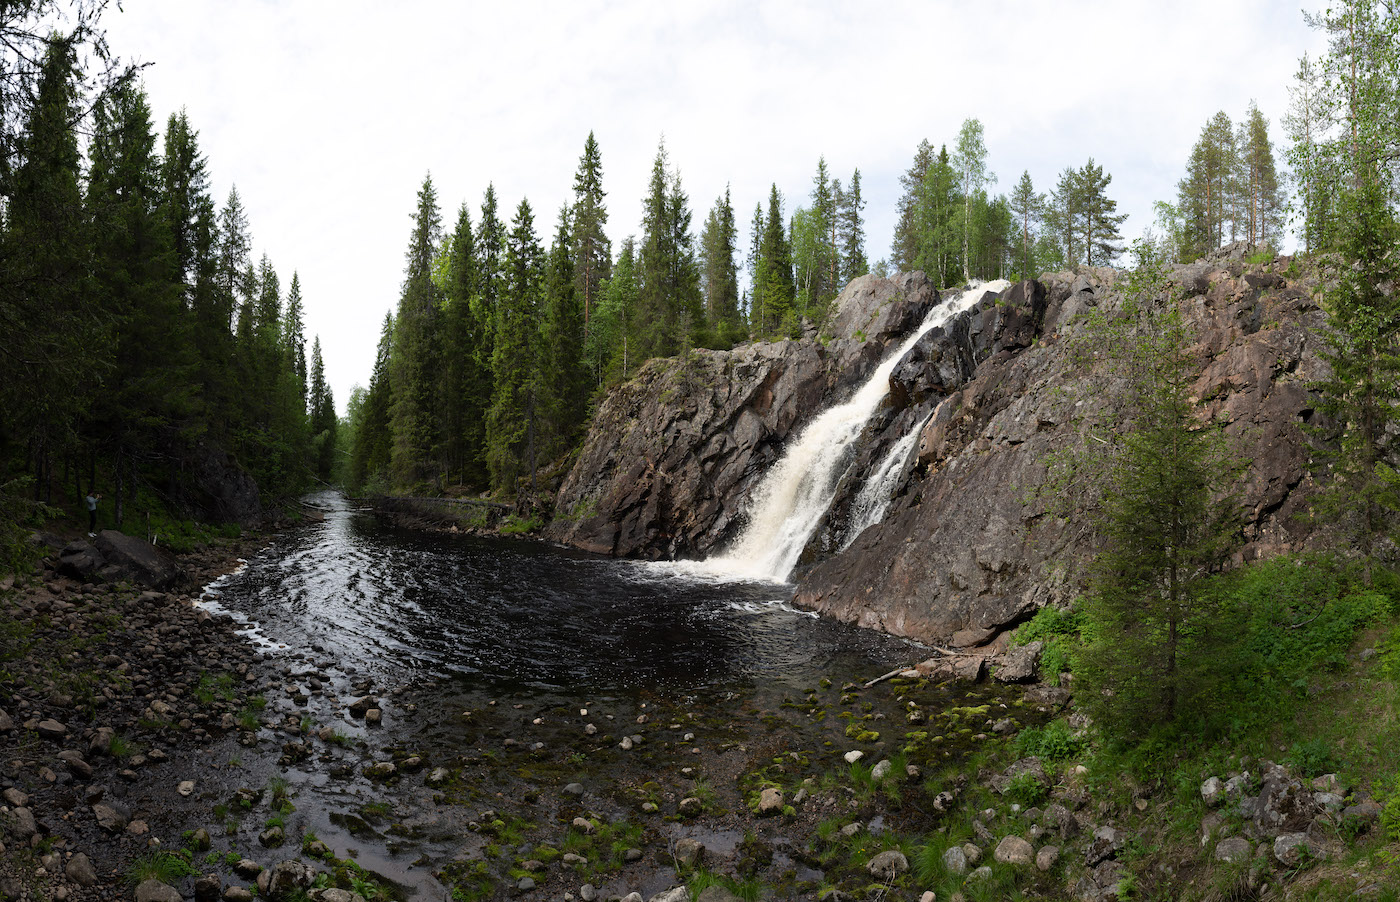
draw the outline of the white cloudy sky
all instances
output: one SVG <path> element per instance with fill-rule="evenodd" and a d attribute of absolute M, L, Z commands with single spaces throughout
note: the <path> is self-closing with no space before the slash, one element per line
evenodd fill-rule
<path fill-rule="evenodd" d="M 367 384 L 383 314 L 397 303 L 417 188 L 431 171 L 448 227 L 465 200 L 475 220 L 487 182 L 494 182 L 506 218 L 528 196 L 542 238 L 550 236 L 590 129 L 600 144 L 613 243 L 637 231 L 650 167 L 662 135 L 692 203 L 696 234 L 712 202 L 730 185 L 742 230 L 774 181 L 792 208 L 805 202 L 819 155 L 844 182 L 861 168 L 870 260 L 887 257 L 899 182 L 920 139 L 952 144 L 964 118 L 981 119 L 999 189 L 1006 192 L 1026 169 L 1040 190 L 1048 189 L 1062 169 L 1094 157 L 1114 178 L 1109 192 L 1129 215 L 1123 234 L 1134 238 L 1150 223 L 1152 201 L 1172 198 L 1187 155 L 1207 118 L 1222 108 L 1237 121 L 1254 98 L 1280 146 L 1288 83 L 1301 54 L 1321 46 L 1294 4 L 1272 0 L 1138 0 L 830 2 L 660 2 L 653 0 L 482 3 L 345 0 L 127 0 L 104 19 L 114 50 L 150 65 L 143 76 L 157 123 L 184 106 L 208 158 L 218 203 L 235 183 L 251 220 L 255 257 L 267 252 L 286 285 L 298 270 L 306 299 L 308 336 L 319 334 L 332 387 L 341 410 L 354 383 Z"/>

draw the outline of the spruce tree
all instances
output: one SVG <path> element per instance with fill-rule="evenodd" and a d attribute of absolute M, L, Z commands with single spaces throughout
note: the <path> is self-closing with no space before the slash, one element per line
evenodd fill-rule
<path fill-rule="evenodd" d="M 634 325 L 639 358 L 675 355 L 688 347 L 694 330 L 702 318 L 698 270 L 695 262 L 687 196 L 682 189 L 679 175 L 670 168 L 663 140 L 658 148 L 644 205 L 643 234 L 639 251 L 639 273 L 640 291 Z"/>
<path fill-rule="evenodd" d="M 590 131 L 574 178 L 574 203 L 571 211 L 573 246 L 570 250 L 575 267 L 574 290 L 582 306 L 585 335 L 589 328 L 592 315 L 600 300 L 602 285 L 607 279 L 611 263 L 611 246 L 604 230 L 608 217 L 604 201 L 606 194 L 602 187 L 602 171 L 600 153 L 594 134 Z"/>
<path fill-rule="evenodd" d="M 774 182 L 770 191 L 768 212 L 764 218 L 764 229 L 760 252 L 757 283 L 762 286 L 763 307 L 762 316 L 756 330 L 759 338 L 793 338 L 799 327 L 795 306 L 795 290 L 791 250 L 782 212 L 782 198 Z"/>
<path fill-rule="evenodd" d="M 904 272 L 919 268 L 919 259 L 923 243 L 922 236 L 926 231 L 921 221 L 920 208 L 925 204 L 924 193 L 928 170 L 933 165 L 936 156 L 930 143 L 926 139 L 919 142 L 911 168 L 900 177 L 902 192 L 898 205 L 895 232 L 892 239 L 890 263 L 895 271 Z"/>
<path fill-rule="evenodd" d="M 441 361 L 439 320 L 441 309 L 439 290 L 433 278 L 435 258 L 441 239 L 441 223 L 435 187 L 429 174 L 419 189 L 405 265 L 405 277 L 395 324 L 393 352 L 391 362 L 393 444 L 391 458 L 392 475 L 396 486 L 416 490 L 440 477 L 441 436 L 436 398 Z"/>
<path fill-rule="evenodd" d="M 862 212 L 866 203 L 862 195 L 860 171 L 857 167 L 853 172 L 849 188 L 840 194 L 837 212 L 838 222 L 838 238 L 841 261 L 840 265 L 841 275 L 838 281 L 842 286 L 854 279 L 869 272 L 869 266 L 864 247 L 865 238 Z"/>
<path fill-rule="evenodd" d="M 584 320 L 581 299 L 576 289 L 575 275 L 577 267 L 570 249 L 579 245 L 571 232 L 570 207 L 564 206 L 560 211 L 556 234 L 548 256 L 544 284 L 544 304 L 541 347 L 543 358 L 539 363 L 543 370 L 550 439 L 543 447 L 550 459 L 565 452 L 581 437 L 579 433 L 587 418 L 590 381 L 584 358 Z"/>
<path fill-rule="evenodd" d="M 725 194 L 717 198 L 707 218 L 701 233 L 700 246 L 701 283 L 705 300 L 706 318 L 713 326 L 718 347 L 731 347 L 742 338 L 742 324 L 740 318 L 738 276 L 735 259 L 738 238 L 734 212 L 727 186 Z"/>
<path fill-rule="evenodd" d="M 956 174 L 945 145 L 924 169 L 924 181 L 919 191 L 915 211 L 915 246 L 910 268 L 924 271 L 938 286 L 947 287 L 953 284 L 961 267 L 959 210 L 962 206 Z"/>
<path fill-rule="evenodd" d="M 538 427 L 542 397 L 539 360 L 544 254 L 534 230 L 533 215 L 528 201 L 522 198 L 509 232 L 502 274 L 502 292 L 497 312 L 493 361 L 494 388 L 486 425 L 487 461 L 494 489 L 515 495 L 520 490 L 519 479 L 528 472 L 533 483 L 540 453 Z"/>
<path fill-rule="evenodd" d="M 319 335 L 313 341 L 309 377 L 309 411 L 311 439 L 312 469 L 316 478 L 323 482 L 329 482 L 333 477 L 337 447 L 337 433 L 338 423 L 332 391 L 326 381 Z"/>
<path fill-rule="evenodd" d="M 445 446 L 444 461 L 448 471 L 466 486 L 485 487 L 488 477 L 485 462 L 485 415 L 490 402 L 492 385 L 490 365 L 490 324 L 482 319 L 484 308 L 480 294 L 480 262 L 476 253 L 475 236 L 467 207 L 464 203 L 459 209 L 457 222 L 448 243 L 448 257 L 444 293 L 444 369 L 439 401 Z"/>
<path fill-rule="evenodd" d="M 381 494 L 389 492 L 388 473 L 392 443 L 390 420 L 392 395 L 390 370 L 394 338 L 394 320 L 391 312 L 386 312 L 376 353 L 376 358 L 369 385 L 354 423 L 354 437 L 350 470 L 351 491 Z"/>
<path fill-rule="evenodd" d="M 1148 247 L 1138 244 L 1139 265 L 1128 279 L 1125 301 L 1120 311 L 1092 313 L 1085 345 L 1099 389 L 1111 399 L 1110 421 L 1104 425 L 1089 469 L 1100 477 L 1101 494 L 1097 525 L 1104 544 L 1093 562 L 1087 616 L 1091 624 L 1082 667 L 1096 719 L 1115 736 L 1132 740 L 1210 699 L 1197 678 L 1210 659 L 1209 637 L 1218 625 L 1211 597 L 1205 592 L 1206 580 L 1226 564 L 1239 530 L 1239 512 L 1231 490 L 1242 468 L 1230 452 L 1219 425 L 1198 423 L 1192 393 L 1197 369 L 1192 351 L 1193 337 L 1181 316 L 1172 286 Z"/>

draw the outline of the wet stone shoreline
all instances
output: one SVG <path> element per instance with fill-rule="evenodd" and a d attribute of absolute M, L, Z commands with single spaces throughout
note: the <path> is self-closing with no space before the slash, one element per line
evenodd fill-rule
<path fill-rule="evenodd" d="M 1006 686 L 951 688 L 920 679 L 895 679 L 862 690 L 867 674 L 835 673 L 790 692 L 749 682 L 703 692 L 644 688 L 607 694 L 474 683 L 466 678 L 365 673 L 313 642 L 306 648 L 259 648 L 238 630 L 239 624 L 197 606 L 199 587 L 229 569 L 248 547 L 232 546 L 184 563 L 185 590 L 162 593 L 65 579 L 49 569 L 2 592 L 7 653 L 0 668 L 4 859 L 0 898 L 64 902 L 114 898 L 226 900 L 307 895 L 322 902 L 383 898 L 651 899 L 704 874 L 713 900 L 749 885 L 776 899 L 854 892 L 880 877 L 863 855 L 849 861 L 850 838 L 937 830 L 962 787 L 938 780 L 940 770 L 1020 726 L 1043 721 L 1064 697 Z"/>

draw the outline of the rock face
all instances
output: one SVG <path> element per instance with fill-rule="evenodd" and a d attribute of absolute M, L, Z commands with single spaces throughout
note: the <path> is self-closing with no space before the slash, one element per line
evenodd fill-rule
<path fill-rule="evenodd" d="M 1082 269 L 1012 286 L 925 335 L 894 369 L 885 406 L 872 417 L 798 570 L 795 603 L 856 624 L 961 649 L 999 650 L 1004 632 L 1046 604 L 1071 599 L 1080 589 L 1076 567 L 1095 545 L 1089 517 L 1063 514 L 1064 495 L 1050 486 L 1049 465 L 1055 453 L 1082 445 L 1085 421 L 1110 412 L 1101 377 L 1077 363 L 1070 349 L 1087 312 L 1121 304 L 1113 269 Z M 596 552 L 652 558 L 702 556 L 732 537 L 743 523 L 746 502 L 785 445 L 813 416 L 850 394 L 898 339 L 912 331 L 939 297 L 922 273 L 890 281 L 864 276 L 842 292 L 830 342 L 806 340 L 744 346 L 731 352 L 695 351 L 683 358 L 653 361 L 602 404 L 581 454 L 560 492 L 551 538 Z M 1179 307 L 1193 332 L 1199 374 L 1192 390 L 1201 417 L 1219 420 L 1252 458 L 1241 492 L 1245 529 L 1241 560 L 1301 548 L 1310 536 L 1293 515 L 1305 501 L 1307 446 L 1299 425 L 1314 419 L 1307 383 L 1327 372 L 1317 353 L 1325 317 L 1311 297 L 1317 282 L 1295 277 L 1286 260 L 1248 268 L 1236 250 L 1177 270 L 1172 277 L 1182 296 Z M 919 435 L 881 522 L 848 536 L 848 513 L 866 477 L 912 429 Z"/>
<path fill-rule="evenodd" d="M 860 383 L 891 344 L 916 327 L 940 296 L 921 272 L 890 281 L 867 275 L 852 282 L 838 299 L 832 340 L 826 344 L 811 340 L 750 344 L 728 352 L 696 349 L 683 357 L 651 360 L 632 380 L 612 392 L 595 417 L 576 465 L 561 486 L 549 537 L 593 552 L 652 558 L 702 555 L 735 532 L 752 489 L 781 453 L 784 441 L 813 414 Z"/>
<path fill-rule="evenodd" d="M 984 646 L 1047 603 L 1069 600 L 1079 588 L 1063 564 L 1083 559 L 1094 543 L 1085 517 L 1059 517 L 1053 491 L 1046 491 L 1051 454 L 1081 443 L 1079 424 L 1086 415 L 1104 412 L 1105 398 L 1095 376 L 1074 365 L 1066 342 L 1082 329 L 1075 318 L 1092 307 L 1119 304 L 1112 270 L 1096 270 L 1013 286 L 998 306 L 980 306 L 921 342 L 895 372 L 892 400 L 935 405 L 920 437 L 917 465 L 882 522 L 868 529 L 845 550 L 823 559 L 800 578 L 795 603 L 847 621 L 901 635 L 963 647 Z M 1301 503 L 1307 449 L 1300 425 L 1314 414 L 1306 383 L 1322 374 L 1316 332 L 1324 320 L 1304 283 L 1292 283 L 1275 271 L 1244 273 L 1241 263 L 1217 260 L 1180 268 L 1173 278 L 1186 294 L 1180 308 L 1198 336 L 1199 375 L 1193 389 L 1201 415 L 1226 421 L 1228 433 L 1250 450 L 1251 466 L 1243 486 L 1245 537 L 1242 559 L 1299 548 L 1307 539 L 1306 528 L 1291 519 Z"/>

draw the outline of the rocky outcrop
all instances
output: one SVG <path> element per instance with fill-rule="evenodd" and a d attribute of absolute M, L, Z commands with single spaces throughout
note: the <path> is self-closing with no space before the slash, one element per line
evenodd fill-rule
<path fill-rule="evenodd" d="M 126 580 L 143 587 L 157 589 L 169 588 L 181 575 L 180 569 L 172 557 L 163 550 L 140 539 L 126 535 L 115 530 L 104 530 L 97 536 L 95 544 L 79 539 L 64 545 L 59 553 L 57 571 L 62 575 L 85 581 L 113 581 Z"/>
<path fill-rule="evenodd" d="M 649 361 L 634 379 L 613 391 L 596 414 L 578 461 L 560 488 L 550 538 L 598 553 L 655 558 L 706 554 L 735 531 L 753 486 L 780 455 L 785 440 L 815 413 L 860 383 L 891 343 L 915 328 L 940 297 L 922 273 L 912 273 L 891 281 L 868 275 L 852 282 L 840 296 L 830 339 L 748 344 L 732 351 L 694 350 L 681 357 Z"/>
<path fill-rule="evenodd" d="M 1104 387 L 1066 352 L 1067 343 L 1080 329 L 1079 315 L 1093 307 L 1119 304 L 1113 270 L 1048 276 L 1043 283 L 1018 284 L 995 307 L 982 306 L 922 341 L 895 372 L 892 399 L 935 405 L 920 438 L 917 467 L 882 522 L 868 529 L 845 550 L 823 559 L 801 577 L 795 602 L 843 620 L 901 635 L 966 647 L 985 646 L 1046 603 L 1069 600 L 1080 590 L 1074 567 L 1093 551 L 1090 517 L 1064 514 L 1065 494 L 1049 483 L 1049 464 L 1058 452 L 1082 444 L 1082 423 L 1107 411 Z M 1307 451 L 1300 425 L 1313 415 L 1306 382 L 1319 375 L 1316 331 L 1323 320 L 1306 283 L 1285 277 L 1285 261 L 1249 271 L 1238 261 L 1215 260 L 1180 268 L 1173 277 L 1185 294 L 1180 307 L 1195 332 L 1200 373 L 1193 390 L 1202 418 L 1218 418 L 1251 458 L 1243 489 L 1246 559 L 1297 548 L 1307 539 L 1305 527 L 1293 518 L 1299 507 Z"/>
<path fill-rule="evenodd" d="M 798 570 L 795 603 L 852 623 L 963 649 L 1001 650 L 1001 635 L 1045 604 L 1072 599 L 1082 589 L 1077 568 L 1094 549 L 1089 493 L 1076 500 L 1073 485 L 1051 485 L 1050 468 L 1058 453 L 1083 445 L 1086 422 L 1111 420 L 1109 392 L 1071 351 L 1085 313 L 1121 304 L 1114 269 L 1081 269 L 1015 285 L 925 335 L 893 370 L 886 404 L 870 421 Z M 737 531 L 751 493 L 790 439 L 812 416 L 851 393 L 895 342 L 916 327 L 938 296 L 920 272 L 889 281 L 865 276 L 843 291 L 828 339 L 747 345 L 730 352 L 695 351 L 682 358 L 653 361 L 603 403 L 576 465 L 561 488 L 551 538 L 596 552 L 645 557 L 703 556 Z M 1242 488 L 1245 560 L 1303 546 L 1309 533 L 1294 517 L 1309 486 L 1303 472 L 1308 450 L 1300 425 L 1314 416 L 1306 383 L 1322 374 L 1317 334 L 1325 319 L 1312 297 L 1316 282 L 1296 276 L 1285 258 L 1265 266 L 1247 266 L 1235 251 L 1175 271 L 1181 310 L 1195 335 L 1199 374 L 1193 389 L 1201 418 L 1221 420 L 1251 460 Z M 862 519 L 848 515 L 865 480 L 911 430 L 919 430 L 917 448 L 902 466 L 883 520 L 853 536 Z"/>

